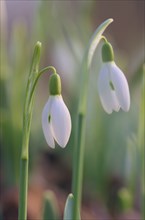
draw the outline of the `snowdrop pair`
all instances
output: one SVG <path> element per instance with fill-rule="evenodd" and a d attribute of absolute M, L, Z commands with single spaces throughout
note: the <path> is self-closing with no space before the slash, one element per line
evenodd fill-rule
<path fill-rule="evenodd" d="M 110 43 L 107 42 L 103 44 L 102 51 L 102 55 L 103 65 L 100 72 L 98 80 L 98 90 L 102 105 L 105 111 L 109 114 L 111 114 L 113 110 L 118 112 L 121 107 L 126 112 L 129 110 L 130 106 L 130 96 L 128 84 L 126 79 L 123 73 L 117 65 L 115 64 L 114 60 L 114 56 L 113 49 Z"/>
<path fill-rule="evenodd" d="M 128 85 L 127 81 L 123 73 L 117 66 L 114 61 L 114 55 L 112 47 L 110 43 L 106 42 L 102 48 L 102 55 L 103 65 L 100 72 L 98 82 L 98 88 L 99 94 L 103 108 L 109 114 L 111 114 L 113 110 L 118 112 L 121 107 L 124 111 L 128 111 L 130 106 L 130 97 Z M 63 148 L 65 147 L 69 139 L 71 131 L 71 119 L 70 114 L 62 98 L 61 93 L 61 81 L 59 76 L 56 72 L 50 76 L 49 84 L 50 96 L 43 110 L 42 115 L 42 126 L 45 138 L 48 144 L 51 148 L 55 148 L 55 141 Z"/>

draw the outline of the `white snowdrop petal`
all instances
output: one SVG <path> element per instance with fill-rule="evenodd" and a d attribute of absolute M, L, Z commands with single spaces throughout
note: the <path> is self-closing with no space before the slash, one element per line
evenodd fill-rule
<path fill-rule="evenodd" d="M 52 129 L 53 135 L 58 144 L 63 148 L 65 147 L 69 139 L 71 131 L 71 119 L 70 114 L 63 100 L 61 95 L 58 95 L 53 97 L 53 100 L 51 108 L 51 115 Z"/>
<path fill-rule="evenodd" d="M 124 111 L 128 111 L 130 107 L 130 96 L 128 84 L 126 79 L 123 73 L 120 69 L 120 68 L 117 67 L 115 63 L 112 63 L 111 70 L 111 79 L 113 83 L 115 90 L 116 95 L 118 99 L 119 103 L 121 107 Z"/>
<path fill-rule="evenodd" d="M 112 93 L 113 105 L 113 110 L 117 112 L 119 111 L 120 107 L 119 103 L 117 99 L 115 91 L 112 90 L 111 93 Z"/>
<path fill-rule="evenodd" d="M 98 82 L 98 88 L 99 94 L 101 101 L 103 107 L 105 111 L 109 114 L 111 114 L 113 110 L 118 111 L 120 107 L 115 93 L 111 88 L 110 85 L 110 81 L 111 79 L 109 78 L 110 74 L 109 76 L 110 67 L 110 63 L 105 63 L 102 68 L 99 75 Z"/>
<path fill-rule="evenodd" d="M 52 133 L 51 125 L 52 124 L 48 122 L 48 117 L 50 112 L 51 102 L 52 104 L 51 99 L 51 97 L 50 97 L 44 107 L 42 114 L 42 126 L 44 135 L 47 143 L 51 148 L 55 148 L 55 144 Z"/>
<path fill-rule="evenodd" d="M 104 64 L 101 69 L 99 74 L 98 83 L 98 90 L 101 102 L 104 109 L 108 114 L 111 114 L 112 112 L 112 106 L 110 101 L 111 97 L 110 93 L 110 89 L 108 85 L 108 73 L 107 66 Z"/>

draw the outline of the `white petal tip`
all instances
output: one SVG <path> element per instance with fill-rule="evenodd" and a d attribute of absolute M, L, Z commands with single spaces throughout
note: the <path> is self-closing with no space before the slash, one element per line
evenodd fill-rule
<path fill-rule="evenodd" d="M 67 146 L 70 136 L 70 131 L 69 134 L 65 134 L 67 135 L 64 139 L 64 136 L 61 140 L 57 140 L 57 142 L 61 148 L 65 148 Z"/>
<path fill-rule="evenodd" d="M 112 113 L 112 109 L 109 107 L 111 106 L 107 106 L 106 103 L 105 104 L 101 98 L 101 103 L 104 110 L 107 114 L 111 114 Z"/>
<path fill-rule="evenodd" d="M 50 145 L 47 143 L 48 144 L 50 148 L 55 149 L 55 145 Z"/>
<path fill-rule="evenodd" d="M 112 111 L 108 112 L 110 111 L 106 111 L 106 113 L 110 115 L 111 113 L 112 115 Z"/>
<path fill-rule="evenodd" d="M 121 108 L 122 108 L 123 111 L 128 112 L 130 109 L 130 100 L 129 97 L 127 101 L 126 99 L 126 103 L 122 104 Z"/>
<path fill-rule="evenodd" d="M 60 145 L 61 148 L 65 148 L 67 146 L 65 145 Z"/>
<path fill-rule="evenodd" d="M 130 110 L 130 106 L 126 108 L 121 108 L 124 110 L 122 111 L 128 112 Z"/>

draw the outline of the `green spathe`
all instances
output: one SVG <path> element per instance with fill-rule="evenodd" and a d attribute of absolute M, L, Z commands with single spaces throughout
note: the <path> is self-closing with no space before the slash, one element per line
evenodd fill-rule
<path fill-rule="evenodd" d="M 61 93 L 61 81 L 60 76 L 56 73 L 55 73 L 51 75 L 50 78 L 49 83 L 49 87 L 50 95 L 60 95 Z"/>
<path fill-rule="evenodd" d="M 103 44 L 102 49 L 102 58 L 103 62 L 109 62 L 114 61 L 114 54 L 112 46 L 110 43 L 107 42 Z"/>

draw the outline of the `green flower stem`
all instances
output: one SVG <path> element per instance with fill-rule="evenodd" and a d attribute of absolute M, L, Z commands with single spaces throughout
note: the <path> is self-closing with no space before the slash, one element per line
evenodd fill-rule
<path fill-rule="evenodd" d="M 73 219 L 76 220 L 80 219 L 79 213 L 80 211 L 81 201 L 82 191 L 83 171 L 84 160 L 85 140 L 86 120 L 86 115 L 87 97 L 88 89 L 89 73 L 90 67 L 95 50 L 97 46 L 101 39 L 105 40 L 106 38 L 102 35 L 105 30 L 109 24 L 114 20 L 112 19 L 108 19 L 102 23 L 96 30 L 92 36 L 85 53 L 84 56 L 81 70 L 81 74 L 82 78 L 81 81 L 82 83 L 80 89 L 80 96 L 78 110 L 77 123 L 76 136 L 76 140 L 73 157 L 73 180 L 72 189 L 74 197 Z"/>
<path fill-rule="evenodd" d="M 35 47 L 30 70 L 28 81 L 27 83 L 26 94 L 24 109 L 23 116 L 23 127 L 22 146 L 21 156 L 20 167 L 20 180 L 19 199 L 19 206 L 18 219 L 21 220 L 26 220 L 27 218 L 27 201 L 28 181 L 28 174 L 29 154 L 29 143 L 30 131 L 32 115 L 33 102 L 34 92 L 37 82 L 39 78 L 42 74 L 48 70 L 52 70 L 55 74 L 56 71 L 54 67 L 50 66 L 47 67 L 40 71 L 39 70 L 40 55 L 41 49 L 41 43 L 39 42 L 38 41 Z"/>
<path fill-rule="evenodd" d="M 139 121 L 138 138 L 138 142 L 140 154 L 141 162 L 141 197 L 142 195 L 141 201 L 142 215 L 142 219 L 145 219 L 145 162 L 144 158 L 145 152 L 144 133 L 145 127 L 144 123 L 145 119 L 144 115 L 145 111 L 145 63 L 143 66 L 143 81 L 142 86 L 140 107 Z"/>
<path fill-rule="evenodd" d="M 18 218 L 19 220 L 23 219 L 21 220 L 26 220 L 27 218 L 27 197 L 28 181 L 28 159 L 21 159 L 21 164 L 20 171 L 21 169 L 20 176 L 20 181 L 19 198 L 19 209 Z"/>

